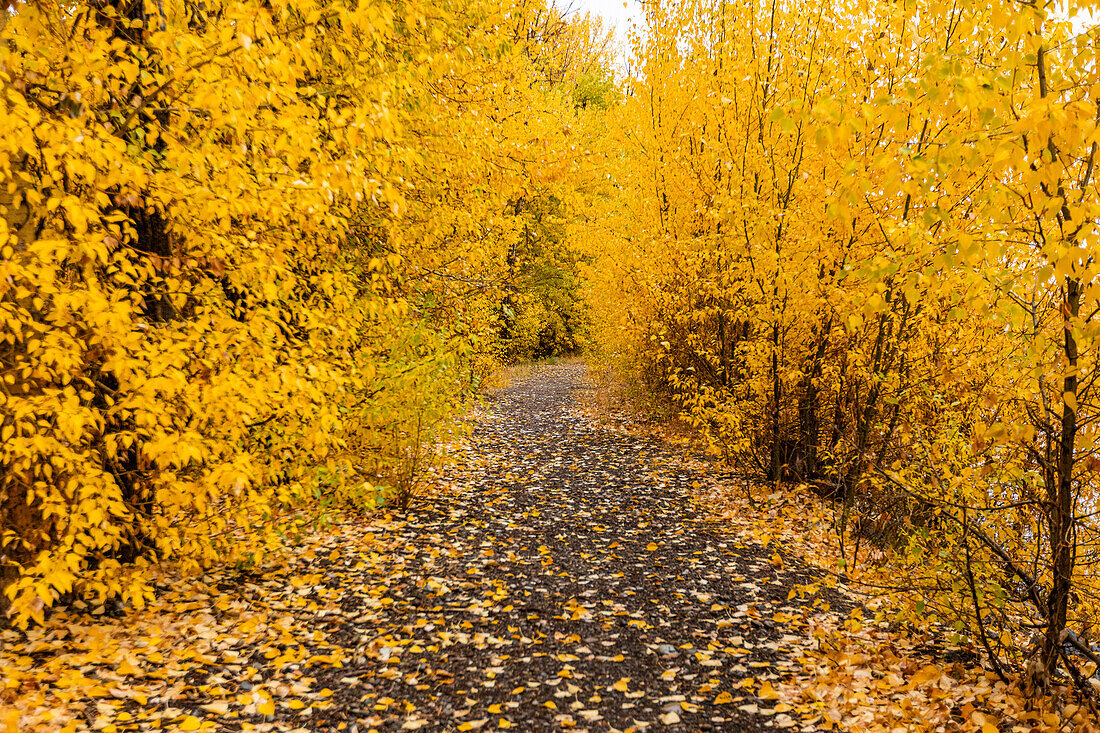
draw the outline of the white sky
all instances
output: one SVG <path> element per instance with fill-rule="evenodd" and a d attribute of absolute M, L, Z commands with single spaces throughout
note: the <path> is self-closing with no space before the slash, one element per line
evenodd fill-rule
<path fill-rule="evenodd" d="M 629 49 L 628 37 L 632 23 L 643 26 L 642 0 L 549 0 L 557 7 L 579 13 L 589 12 L 602 17 L 607 25 L 614 28 L 618 46 L 616 55 L 618 59 L 621 72 L 625 71 L 630 54 Z M 1100 20 L 1100 8 L 1095 8 L 1090 11 L 1080 10 L 1074 18 L 1074 26 L 1079 31 L 1090 25 L 1096 25 Z M 1060 4 L 1055 14 L 1065 15 L 1066 8 Z"/>
<path fill-rule="evenodd" d="M 580 13 L 588 12 L 601 16 L 609 27 L 614 27 L 619 48 L 617 55 L 621 64 L 625 65 L 625 61 L 628 55 L 628 36 L 632 22 L 642 25 L 642 7 L 639 0 L 552 0 L 557 7 Z"/>

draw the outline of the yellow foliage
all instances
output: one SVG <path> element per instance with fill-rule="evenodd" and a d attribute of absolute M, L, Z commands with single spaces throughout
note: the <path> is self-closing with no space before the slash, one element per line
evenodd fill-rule
<path fill-rule="evenodd" d="M 483 379 L 498 351 L 499 313 L 510 279 L 501 275 L 527 213 L 506 207 L 537 190 L 568 198 L 564 177 L 575 159 L 560 152 L 575 112 L 562 81 L 578 74 L 564 48 L 582 48 L 591 31 L 534 2 L 519 10 L 498 2 L 222 2 L 204 6 L 170 0 L 164 3 L 20 3 L 0 28 L 0 267 L 0 587 L 15 623 L 41 621 L 47 607 L 72 595 L 141 606 L 151 598 L 150 569 L 166 561 L 194 570 L 216 563 L 255 563 L 279 547 L 286 532 L 332 507 L 408 501 L 448 419 Z"/>
<path fill-rule="evenodd" d="M 1057 665 L 1063 627 L 1095 638 L 1097 585 L 1086 569 L 1098 558 L 1095 366 L 1097 349 L 1096 222 L 1100 201 L 1094 169 L 1098 138 L 1095 30 L 1067 22 L 1052 5 L 835 2 L 719 3 L 679 0 L 646 6 L 646 26 L 635 42 L 638 71 L 611 132 L 624 157 L 617 190 L 608 193 L 601 236 L 576 237 L 596 259 L 585 284 L 601 360 L 676 406 L 713 452 L 747 474 L 807 485 L 836 503 L 841 549 L 848 563 L 868 541 L 896 550 L 896 562 L 871 582 L 900 590 L 910 619 L 946 621 L 1001 662 L 1019 663 L 1029 624 L 1044 630 L 1039 657 L 1048 673 Z"/>

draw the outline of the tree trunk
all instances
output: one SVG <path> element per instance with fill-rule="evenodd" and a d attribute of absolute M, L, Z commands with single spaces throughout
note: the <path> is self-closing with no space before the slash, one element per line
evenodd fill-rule
<path fill-rule="evenodd" d="M 1078 378 L 1077 374 L 1078 346 L 1072 330 L 1074 320 L 1080 315 L 1081 284 L 1079 280 L 1067 277 L 1063 309 L 1063 352 L 1066 362 L 1066 369 L 1063 381 L 1063 405 L 1055 473 L 1048 486 L 1052 584 L 1047 600 L 1047 625 L 1042 654 L 1042 666 L 1048 680 L 1054 672 L 1058 662 L 1062 641 L 1061 635 L 1066 625 L 1076 551 L 1076 541 L 1073 502 L 1073 474 L 1077 428 L 1077 408 Z"/>

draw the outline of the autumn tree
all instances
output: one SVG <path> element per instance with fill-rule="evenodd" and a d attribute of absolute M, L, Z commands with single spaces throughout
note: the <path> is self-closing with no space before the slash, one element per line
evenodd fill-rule
<path fill-rule="evenodd" d="M 409 501 L 438 435 L 500 353 L 498 305 L 506 290 L 502 264 L 522 225 L 506 208 L 520 191 L 549 189 L 560 202 L 570 196 L 564 173 L 575 164 L 562 143 L 576 112 L 568 93 L 545 88 L 544 40 L 513 37 L 512 29 L 553 13 L 538 2 L 519 10 L 508 3 L 144 2 L 98 0 L 77 5 L 18 4 L 0 29 L 0 117 L 7 134 L 0 144 L 0 251 L 4 267 L 0 477 L 0 580 L 14 621 L 40 620 L 47 606 L 72 595 L 141 606 L 150 595 L 150 569 L 167 562 L 186 572 L 220 562 L 253 563 L 279 547 L 283 530 L 333 508 Z M 573 55 L 554 52 L 554 85 L 574 76 Z"/>
<path fill-rule="evenodd" d="M 1094 560 L 1095 467 L 1091 412 L 1094 179 L 1096 37 L 1040 3 L 942 7 L 933 2 L 735 3 L 682 1 L 647 5 L 646 29 L 635 45 L 640 64 L 617 125 L 617 143 L 627 152 L 606 237 L 598 241 L 588 287 L 602 352 L 629 377 L 672 400 L 715 453 L 767 480 L 803 483 L 836 502 L 840 552 L 850 566 L 868 540 L 892 549 L 894 560 L 874 584 L 895 590 L 909 618 L 943 620 L 977 643 L 1001 675 L 1014 666 L 1044 688 L 1058 667 L 1074 671 L 1095 625 L 1094 582 L 1081 570 Z"/>

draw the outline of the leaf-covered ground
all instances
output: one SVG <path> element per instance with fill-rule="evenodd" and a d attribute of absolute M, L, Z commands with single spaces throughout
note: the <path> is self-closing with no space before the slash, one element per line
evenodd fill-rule
<path fill-rule="evenodd" d="M 331 555 L 320 568 L 331 585 L 342 589 L 343 626 L 334 636 L 352 652 L 345 668 L 322 674 L 337 703 L 314 721 L 356 723 L 380 729 L 423 726 L 441 730 L 519 727 L 527 731 L 562 727 L 604 730 L 656 725 L 685 730 L 753 729 L 791 720 L 759 711 L 775 707 L 771 682 L 785 676 L 794 648 L 804 646 L 804 624 L 789 590 L 812 581 L 791 561 L 713 531 L 687 497 L 699 477 L 684 469 L 662 443 L 604 429 L 576 408 L 572 392 L 582 381 L 583 367 L 549 367 L 504 394 L 475 429 L 469 450 L 449 478 L 455 489 L 451 498 L 419 511 L 414 520 L 388 533 L 375 564 L 357 569 L 359 548 L 334 537 Z"/>
<path fill-rule="evenodd" d="M 984 711 L 1005 709 L 1009 697 L 972 660 L 922 659 L 910 644 L 872 624 L 863 624 L 861 610 L 829 588 L 799 594 L 822 575 L 768 544 L 768 535 L 812 520 L 810 510 L 770 517 L 719 493 L 706 467 L 683 460 L 663 441 L 603 425 L 577 406 L 574 392 L 585 385 L 583 366 L 547 366 L 498 396 L 451 468 L 434 479 L 409 514 L 343 524 L 296 547 L 286 567 L 263 575 L 211 577 L 166 591 L 158 605 L 140 612 L 61 613 L 27 635 L 3 631 L 0 730 L 352 730 L 653 730 L 686 731 L 784 728 L 980 729 L 1001 720 L 1003 729 L 1030 730 L 1031 722 Z"/>

